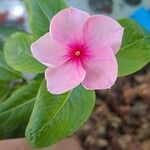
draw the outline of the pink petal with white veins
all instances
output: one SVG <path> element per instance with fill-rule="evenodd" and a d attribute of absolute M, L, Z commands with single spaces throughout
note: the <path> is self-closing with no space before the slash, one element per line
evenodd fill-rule
<path fill-rule="evenodd" d="M 83 11 L 73 8 L 68 8 L 61 11 L 57 14 L 55 15 L 51 21 L 50 28 L 50 32 L 52 36 L 56 41 L 61 43 L 65 45 L 67 45 L 71 43 L 72 42 L 82 42 L 83 40 L 83 26 L 88 17 L 90 17 L 91 16 L 87 13 Z"/>
<path fill-rule="evenodd" d="M 87 20 L 84 27 L 84 39 L 87 44 L 88 48 L 92 50 L 92 49 L 96 49 L 100 47 L 107 46 L 108 46 L 112 49 L 115 54 L 117 53 L 121 46 L 123 35 L 123 28 L 118 22 L 111 18 L 103 15 L 94 15 L 96 16 L 92 16 L 89 18 Z"/>
<path fill-rule="evenodd" d="M 115 82 L 117 78 L 117 74 L 118 70 L 117 62 L 114 54 L 112 50 L 108 47 L 104 47 L 97 50 L 93 51 L 90 58 L 83 62 L 83 66 L 86 71 L 86 76 L 82 84 L 86 89 L 99 89 L 107 89 L 111 87 Z"/>
<path fill-rule="evenodd" d="M 80 62 L 76 63 L 77 62 L 71 62 L 69 61 L 56 68 L 48 68 L 45 73 L 45 77 L 47 81 L 47 83 L 48 91 L 53 94 L 60 94 L 68 91 L 76 87 L 77 86 L 84 80 L 86 73 L 82 66 Z"/>
<path fill-rule="evenodd" d="M 57 66 L 62 64 L 67 61 L 67 58 L 65 56 L 67 53 L 67 48 L 65 48 L 65 47 L 61 45 L 56 42 L 51 38 L 49 33 L 46 34 L 39 39 L 33 43 L 32 42 L 31 49 L 32 55 L 39 61 L 47 66 Z"/>

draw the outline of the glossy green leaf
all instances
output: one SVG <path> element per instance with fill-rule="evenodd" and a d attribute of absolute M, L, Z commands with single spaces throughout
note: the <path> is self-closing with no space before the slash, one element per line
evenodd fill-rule
<path fill-rule="evenodd" d="M 2 103 L 1 102 L 0 109 L 0 138 L 4 138 L 5 137 L 18 128 L 23 125 L 28 123 L 29 118 L 32 111 L 33 105 L 35 101 L 38 89 L 39 89 L 40 82 L 38 81 L 34 82 L 33 82 L 28 85 L 23 86 L 12 93 L 10 97 Z"/>
<path fill-rule="evenodd" d="M 0 50 L 4 49 L 3 48 L 4 43 L 9 36 L 18 31 L 16 28 L 10 27 L 0 26 Z"/>
<path fill-rule="evenodd" d="M 48 32 L 49 30 L 49 26 L 51 18 L 59 11 L 67 7 L 64 1 L 62 0 L 30 0 L 26 0 L 26 5 L 28 9 L 29 15 L 30 26 L 33 34 L 39 37 Z"/>
<path fill-rule="evenodd" d="M 95 92 L 93 91 L 88 91 L 84 89 L 84 88 L 80 86 L 69 92 L 61 95 L 53 95 L 48 92 L 46 86 L 45 81 L 44 81 L 41 86 L 39 90 L 32 114 L 26 131 L 26 137 L 31 144 L 35 147 L 43 147 L 54 144 L 60 140 L 72 134 L 83 125 L 88 118 L 91 113 L 95 103 Z"/>
<path fill-rule="evenodd" d="M 14 34 L 9 38 L 8 38 L 5 44 L 4 49 L 4 53 L 6 62 L 13 68 L 18 71 L 24 72 L 27 73 L 39 73 L 44 72 L 45 68 L 45 66 L 40 63 L 32 56 L 30 47 L 32 42 L 34 41 L 34 38 L 32 36 L 25 33 L 23 33 L 19 32 Z"/>
<path fill-rule="evenodd" d="M 6 64 L 5 59 L 4 61 L 4 56 L 2 51 L 0 51 L 0 80 L 2 80 L 7 81 L 17 79 L 22 77 L 21 74 L 14 70 Z"/>
<path fill-rule="evenodd" d="M 148 63 L 150 62 L 150 35 L 139 25 L 134 21 L 130 19 L 123 19 L 118 22 L 125 28 L 124 33 L 124 37 L 122 46 L 117 55 L 117 57 L 119 68 L 119 76 L 123 76 L 131 74 L 138 71 Z"/>

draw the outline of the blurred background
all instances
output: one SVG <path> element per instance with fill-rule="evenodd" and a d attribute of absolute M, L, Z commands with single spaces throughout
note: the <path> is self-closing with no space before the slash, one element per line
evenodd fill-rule
<path fill-rule="evenodd" d="M 129 17 L 134 19 L 138 22 L 148 30 L 150 31 L 149 27 L 150 11 L 150 0 L 65 0 L 68 4 L 70 6 L 75 7 L 90 13 L 91 15 L 96 14 L 104 14 L 109 16 L 115 19 L 119 19 Z M 28 28 L 27 17 L 27 13 L 24 4 L 23 0 L 0 0 L 0 25 L 5 25 L 14 26 L 20 29 L 30 30 Z"/>
<path fill-rule="evenodd" d="M 0 0 L 0 25 L 3 26 L 11 26 L 16 27 L 20 29 L 27 29 L 27 14 L 24 4 L 22 0 Z"/>
<path fill-rule="evenodd" d="M 79 141 L 82 147 L 86 150 L 150 150 L 150 84 L 150 66 L 149 64 L 144 68 L 138 72 L 133 75 L 123 78 L 119 78 L 114 87 L 110 90 L 101 91 L 97 91 L 97 100 L 95 108 L 92 115 L 90 119 L 79 132 L 74 135 Z M 129 17 L 133 19 L 146 29 L 146 31 L 150 32 L 150 0 L 66 0 L 69 6 L 75 7 L 88 12 L 91 14 L 104 14 L 112 17 L 118 19 Z M 8 26 L 15 27 L 22 30 L 30 31 L 28 25 L 27 19 L 28 17 L 25 6 L 23 0 L 0 0 L 0 27 L 4 27 Z M 3 38 L 0 33 L 0 40 L 3 40 Z"/>
<path fill-rule="evenodd" d="M 116 19 L 123 18 L 131 16 L 131 14 L 135 12 L 136 10 L 142 6 L 145 6 L 146 8 L 150 8 L 150 1 L 148 0 L 66 0 L 70 5 L 83 10 L 89 12 L 90 14 L 94 14 L 101 13 L 108 15 Z"/>

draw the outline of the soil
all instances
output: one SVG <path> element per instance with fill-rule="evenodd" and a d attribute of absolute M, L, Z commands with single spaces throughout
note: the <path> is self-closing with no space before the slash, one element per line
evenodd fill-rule
<path fill-rule="evenodd" d="M 85 150 L 150 150 L 150 92 L 150 64 L 137 73 L 133 75 L 123 78 L 119 78 L 116 83 L 111 90 L 97 91 L 97 99 L 95 108 L 92 115 L 90 119 L 84 126 L 77 134 L 81 142 L 81 144 Z"/>

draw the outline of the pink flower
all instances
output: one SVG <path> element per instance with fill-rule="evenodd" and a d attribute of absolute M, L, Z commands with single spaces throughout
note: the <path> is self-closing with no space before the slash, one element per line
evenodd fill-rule
<path fill-rule="evenodd" d="M 116 80 L 118 71 L 117 61 L 116 60 L 115 55 L 120 48 L 122 40 L 123 34 L 123 28 L 114 20 L 106 16 L 102 15 L 97 15 L 91 16 L 87 13 L 74 8 L 69 8 L 61 11 L 52 18 L 50 26 L 50 31 L 31 45 L 31 47 L 33 56 L 39 61 L 49 67 L 45 72 L 45 76 L 47 83 L 48 91 L 53 94 L 60 94 L 68 91 L 74 88 L 80 84 L 87 89 L 93 90 L 94 89 L 105 89 L 109 88 L 113 85 Z"/>

